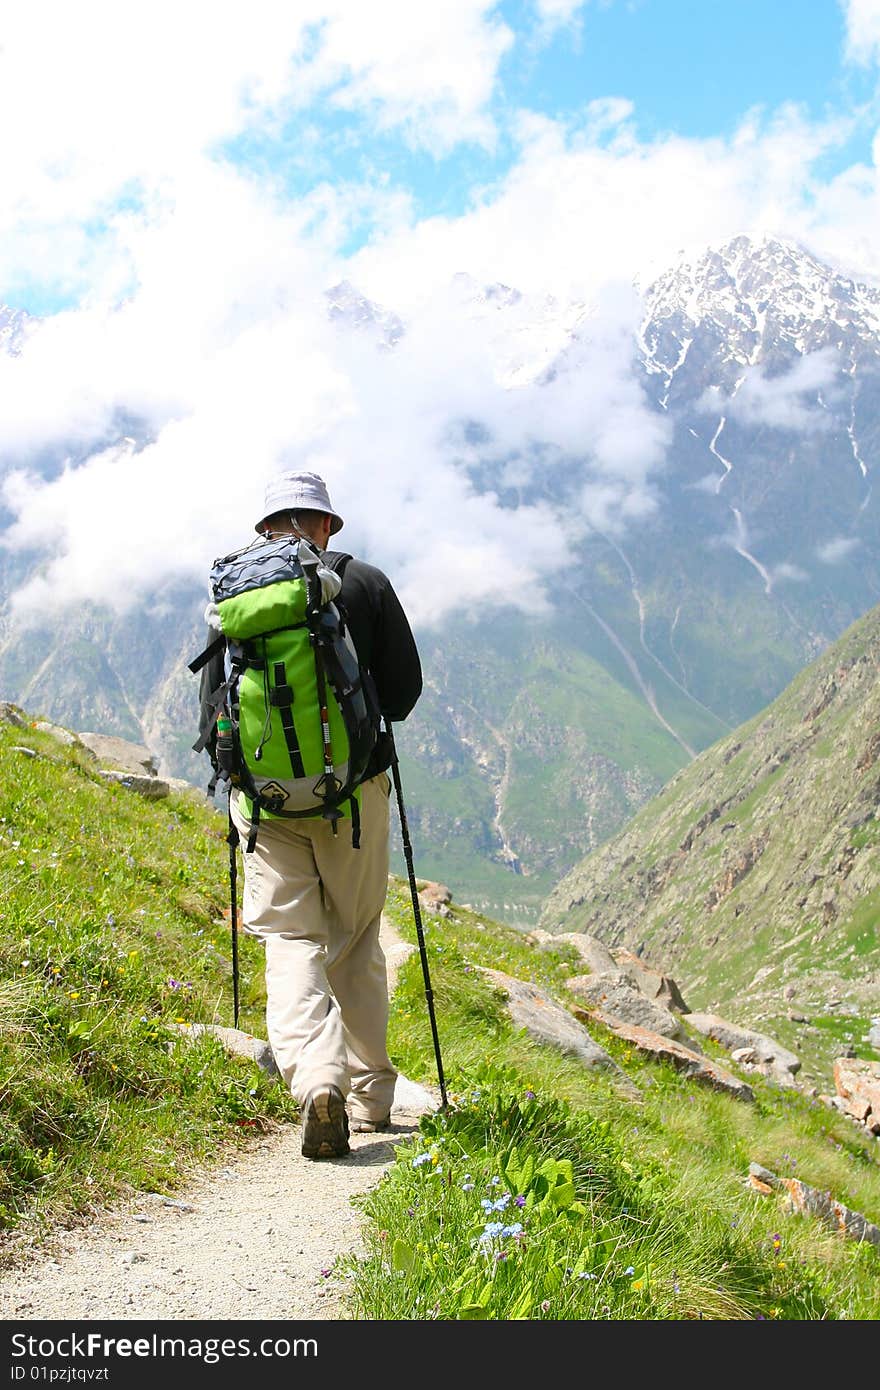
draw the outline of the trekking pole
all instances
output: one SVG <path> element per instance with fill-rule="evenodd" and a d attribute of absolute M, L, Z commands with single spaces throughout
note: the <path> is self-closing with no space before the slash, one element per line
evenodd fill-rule
<path fill-rule="evenodd" d="M 391 771 L 398 804 L 404 852 L 407 866 L 415 922 L 425 986 L 425 991 L 435 1052 L 441 1098 L 441 1110 L 446 1110 L 448 1106 L 442 1062 L 424 937 L 413 864 L 412 846 L 409 837 L 407 820 L 404 806 L 398 759 L 391 726 L 385 719 L 385 726 L 392 752 Z"/>
<path fill-rule="evenodd" d="M 229 810 L 229 830 L 226 838 L 229 848 L 230 896 L 232 946 L 233 996 L 234 1006 L 234 1026 L 238 1028 L 239 1012 L 239 979 L 237 913 L 237 868 L 236 851 L 239 841 L 239 836 Z"/>

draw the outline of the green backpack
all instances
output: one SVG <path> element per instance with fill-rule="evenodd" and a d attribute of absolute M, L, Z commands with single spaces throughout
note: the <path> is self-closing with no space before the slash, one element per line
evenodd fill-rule
<path fill-rule="evenodd" d="M 323 816 L 331 821 L 335 835 L 340 817 L 351 817 L 353 846 L 360 845 L 359 788 L 380 732 L 378 702 L 370 674 L 361 670 L 342 610 L 329 596 L 341 585 L 336 575 L 350 557 L 335 555 L 330 575 L 328 563 L 304 539 L 288 535 L 271 539 L 261 537 L 243 549 L 214 561 L 209 582 L 221 633 L 188 667 L 194 673 L 224 649 L 224 681 L 210 696 L 211 719 L 193 749 L 200 752 L 209 744 L 216 725 L 215 759 L 219 774 L 242 792 L 251 826 L 246 849 L 253 850 L 261 816 L 284 819 Z"/>

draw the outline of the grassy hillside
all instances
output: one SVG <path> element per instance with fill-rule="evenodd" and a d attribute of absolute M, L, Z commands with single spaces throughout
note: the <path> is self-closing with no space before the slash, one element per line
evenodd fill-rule
<path fill-rule="evenodd" d="M 575 963 L 570 947 L 540 951 L 515 929 L 454 905 L 449 918 L 428 918 L 424 932 L 450 1103 L 447 1113 L 426 1118 L 415 1140 L 399 1144 L 395 1166 L 362 1203 L 367 1252 L 347 1273 L 352 1318 L 875 1319 L 880 1313 L 880 1250 L 851 1241 L 744 1184 L 749 1162 L 798 1176 L 880 1223 L 880 1173 L 876 1142 L 852 1121 L 807 1096 L 758 1081 L 753 1105 L 696 1085 L 596 1028 L 595 1035 L 637 1088 L 637 1096 L 514 1027 L 498 993 L 480 972 L 484 965 L 539 984 L 562 1002 Z M 99 779 L 94 763 L 49 735 L 0 723 L 0 999 L 0 1159 L 0 1228 L 10 1242 L 18 1230 L 61 1219 L 70 1224 L 131 1190 L 172 1192 L 197 1164 L 220 1161 L 228 1144 L 245 1146 L 272 1125 L 297 1122 L 297 1106 L 253 1062 L 227 1056 L 209 1034 L 182 1047 L 180 1022 L 232 1022 L 225 822 L 205 803 L 187 794 L 151 803 Z M 393 1001 L 390 1043 L 395 1064 L 416 1081 L 436 1083 L 436 1065 L 418 953 L 406 963 Z M 242 1027 L 263 1037 L 262 956 L 255 944 L 241 936 Z M 416 940 L 408 889 L 393 877 L 388 911 L 404 938 Z"/>
<path fill-rule="evenodd" d="M 762 713 L 713 746 L 682 771 L 613 838 L 569 873 L 548 898 L 540 925 L 551 931 L 584 930 L 611 944 L 625 944 L 668 971 L 685 971 L 692 1008 L 715 1009 L 735 1019 L 766 1020 L 796 1052 L 840 1044 L 844 1030 L 860 1044 L 880 1008 L 877 948 L 880 892 L 880 608 L 856 623 Z"/>

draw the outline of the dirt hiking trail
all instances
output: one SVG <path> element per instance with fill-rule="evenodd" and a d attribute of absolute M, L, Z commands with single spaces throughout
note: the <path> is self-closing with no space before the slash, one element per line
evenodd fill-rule
<path fill-rule="evenodd" d="M 345 1319 L 346 1284 L 332 1272 L 336 1257 L 361 1249 L 359 1218 L 350 1199 L 374 1187 L 394 1160 L 395 1144 L 417 1131 L 420 1117 L 439 1108 L 441 1095 L 400 1076 L 395 1094 L 391 1130 L 377 1134 L 351 1134 L 351 1153 L 343 1158 L 315 1161 L 302 1158 L 300 1125 L 281 1125 L 245 1150 L 234 1149 L 216 1167 L 195 1176 L 172 1197 L 143 1192 L 71 1229 L 59 1228 L 37 1243 L 19 1234 L 0 1254 L 10 1267 L 0 1267 L 0 1320 L 190 1320 Z M 381 935 L 392 992 L 401 962 L 417 948 L 402 943 L 386 921 Z"/>

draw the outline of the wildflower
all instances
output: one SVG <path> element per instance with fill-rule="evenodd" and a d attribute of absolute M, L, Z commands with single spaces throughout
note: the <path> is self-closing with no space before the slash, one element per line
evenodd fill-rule
<path fill-rule="evenodd" d="M 633 1266 L 629 1266 L 625 1269 L 624 1274 L 626 1276 L 631 1276 L 635 1274 L 635 1270 Z"/>
<path fill-rule="evenodd" d="M 524 1194 L 518 1194 L 515 1199 L 515 1205 L 521 1209 L 526 1203 L 526 1198 Z"/>
<path fill-rule="evenodd" d="M 492 1177 L 489 1181 L 489 1186 L 497 1186 L 500 1182 L 500 1177 L 496 1175 Z"/>
<path fill-rule="evenodd" d="M 645 1283 L 644 1279 L 634 1280 L 632 1286 L 635 1291 L 639 1291 L 644 1288 Z"/>
<path fill-rule="evenodd" d="M 504 1228 L 503 1223 L 499 1222 L 487 1222 L 480 1236 L 481 1243 L 486 1243 L 501 1235 Z"/>
<path fill-rule="evenodd" d="M 774 1233 L 771 1238 L 771 1242 L 774 1250 L 777 1251 L 781 1248 L 782 1240 L 780 1233 Z"/>
<path fill-rule="evenodd" d="M 496 1261 L 500 1261 L 507 1258 L 507 1252 L 503 1250 L 497 1250 L 494 1257 Z"/>
<path fill-rule="evenodd" d="M 549 1300 L 546 1299 L 541 1302 L 541 1310 L 546 1313 L 550 1311 L 551 1305 Z"/>
<path fill-rule="evenodd" d="M 502 1228 L 501 1235 L 504 1238 L 517 1238 L 523 1234 L 524 1229 L 521 1223 L 517 1222 Z"/>
<path fill-rule="evenodd" d="M 531 1101 L 536 1099 L 536 1094 L 533 1090 L 529 1089 L 524 1092 L 525 1099 Z"/>
<path fill-rule="evenodd" d="M 68 997 L 73 1000 L 80 998 L 80 993 L 77 991 L 68 991 Z"/>
<path fill-rule="evenodd" d="M 429 1152 L 425 1152 L 413 1158 L 412 1163 L 412 1167 L 419 1167 L 426 1163 L 431 1161 L 431 1155 Z"/>
<path fill-rule="evenodd" d="M 471 1179 L 471 1174 L 466 1174 L 464 1179 L 461 1184 L 462 1191 L 471 1191 L 474 1187 L 474 1183 Z"/>
<path fill-rule="evenodd" d="M 581 1280 L 597 1280 L 597 1275 L 591 1271 L 583 1271 L 578 1273 L 577 1278 Z"/>
<path fill-rule="evenodd" d="M 321 1277 L 326 1278 L 330 1277 L 332 1270 L 328 1268 L 325 1268 L 320 1270 Z"/>

